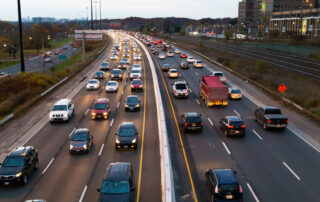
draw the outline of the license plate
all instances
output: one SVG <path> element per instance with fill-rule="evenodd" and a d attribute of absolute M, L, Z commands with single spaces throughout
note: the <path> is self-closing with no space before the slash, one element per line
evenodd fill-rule
<path fill-rule="evenodd" d="M 192 126 L 196 126 L 196 123 L 192 123 Z"/>
<path fill-rule="evenodd" d="M 9 182 L 4 182 L 4 185 L 9 185 Z"/>
<path fill-rule="evenodd" d="M 239 134 L 240 131 L 235 131 L 236 134 Z"/>
<path fill-rule="evenodd" d="M 282 124 L 277 124 L 277 127 L 280 127 L 281 125 Z"/>
<path fill-rule="evenodd" d="M 233 199 L 233 195 L 226 195 L 226 199 Z"/>
<path fill-rule="evenodd" d="M 76 152 L 79 152 L 81 150 L 76 150 Z"/>
<path fill-rule="evenodd" d="M 126 146 L 125 144 L 124 148 L 128 148 L 127 144 Z"/>
<path fill-rule="evenodd" d="M 101 115 L 98 115 L 98 118 L 101 118 Z"/>

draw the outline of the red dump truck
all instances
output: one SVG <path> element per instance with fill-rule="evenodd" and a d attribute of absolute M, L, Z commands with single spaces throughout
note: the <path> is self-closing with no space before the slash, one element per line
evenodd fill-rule
<path fill-rule="evenodd" d="M 211 107 L 217 105 L 227 106 L 228 104 L 228 90 L 227 86 L 223 84 L 218 76 L 203 76 L 200 82 L 200 89 L 199 93 L 201 98 L 205 103 L 207 107 Z"/>

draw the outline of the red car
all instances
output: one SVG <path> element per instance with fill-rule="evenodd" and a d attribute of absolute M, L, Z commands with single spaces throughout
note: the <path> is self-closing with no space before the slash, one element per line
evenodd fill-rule
<path fill-rule="evenodd" d="M 162 69 L 164 71 L 169 71 L 171 69 L 171 65 L 169 64 L 163 64 Z"/>
<path fill-rule="evenodd" d="M 131 91 L 135 91 L 140 90 L 138 91 L 143 91 L 143 84 L 141 80 L 142 79 L 133 79 L 131 83 Z"/>
<path fill-rule="evenodd" d="M 122 61 L 121 61 L 118 66 L 119 69 L 126 69 L 127 67 L 127 66 L 126 62 Z"/>
<path fill-rule="evenodd" d="M 151 46 L 151 42 L 147 42 L 146 45 L 147 46 Z"/>
<path fill-rule="evenodd" d="M 187 58 L 187 57 L 186 53 L 181 53 L 180 56 L 182 58 Z"/>
<path fill-rule="evenodd" d="M 109 100 L 106 98 L 103 98 L 96 100 L 93 107 L 91 111 L 91 115 L 92 119 L 107 119 L 109 115 L 110 111 L 110 107 Z"/>

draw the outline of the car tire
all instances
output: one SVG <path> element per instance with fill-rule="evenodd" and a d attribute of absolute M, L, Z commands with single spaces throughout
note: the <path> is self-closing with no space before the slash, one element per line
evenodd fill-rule
<path fill-rule="evenodd" d="M 266 123 L 264 123 L 263 126 L 263 127 L 266 131 L 268 128 Z"/>
<path fill-rule="evenodd" d="M 39 167 L 39 160 L 37 159 L 35 163 L 34 171 L 35 169 L 36 171 Z"/>
<path fill-rule="evenodd" d="M 224 133 L 227 138 L 229 135 L 226 129 L 224 132 Z"/>
<path fill-rule="evenodd" d="M 118 151 L 119 151 L 119 147 L 118 149 L 116 145 L 115 146 L 115 150 Z"/>
<path fill-rule="evenodd" d="M 27 174 L 23 174 L 22 179 L 22 184 L 25 185 L 28 183 L 28 178 Z"/>

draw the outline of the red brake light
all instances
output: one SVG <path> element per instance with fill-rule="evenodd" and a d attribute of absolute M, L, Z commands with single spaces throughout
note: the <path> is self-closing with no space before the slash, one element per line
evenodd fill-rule
<path fill-rule="evenodd" d="M 287 125 L 289 122 L 288 118 L 286 121 Z"/>
<path fill-rule="evenodd" d="M 239 187 L 239 192 L 242 193 L 242 188 L 240 184 Z"/>
<path fill-rule="evenodd" d="M 216 185 L 215 189 L 215 193 L 219 193 L 218 185 Z"/>
<path fill-rule="evenodd" d="M 188 125 L 186 121 L 185 124 L 186 127 Z"/>
<path fill-rule="evenodd" d="M 174 92 L 176 93 L 176 89 Z"/>
<path fill-rule="evenodd" d="M 269 125 L 271 122 L 270 118 L 268 121 Z"/>
<path fill-rule="evenodd" d="M 228 128 L 234 128 L 234 126 L 230 125 L 229 124 Z"/>
<path fill-rule="evenodd" d="M 241 125 L 241 128 L 246 128 L 246 125 Z"/>
<path fill-rule="evenodd" d="M 203 125 L 202 121 L 201 123 L 201 127 Z"/>

